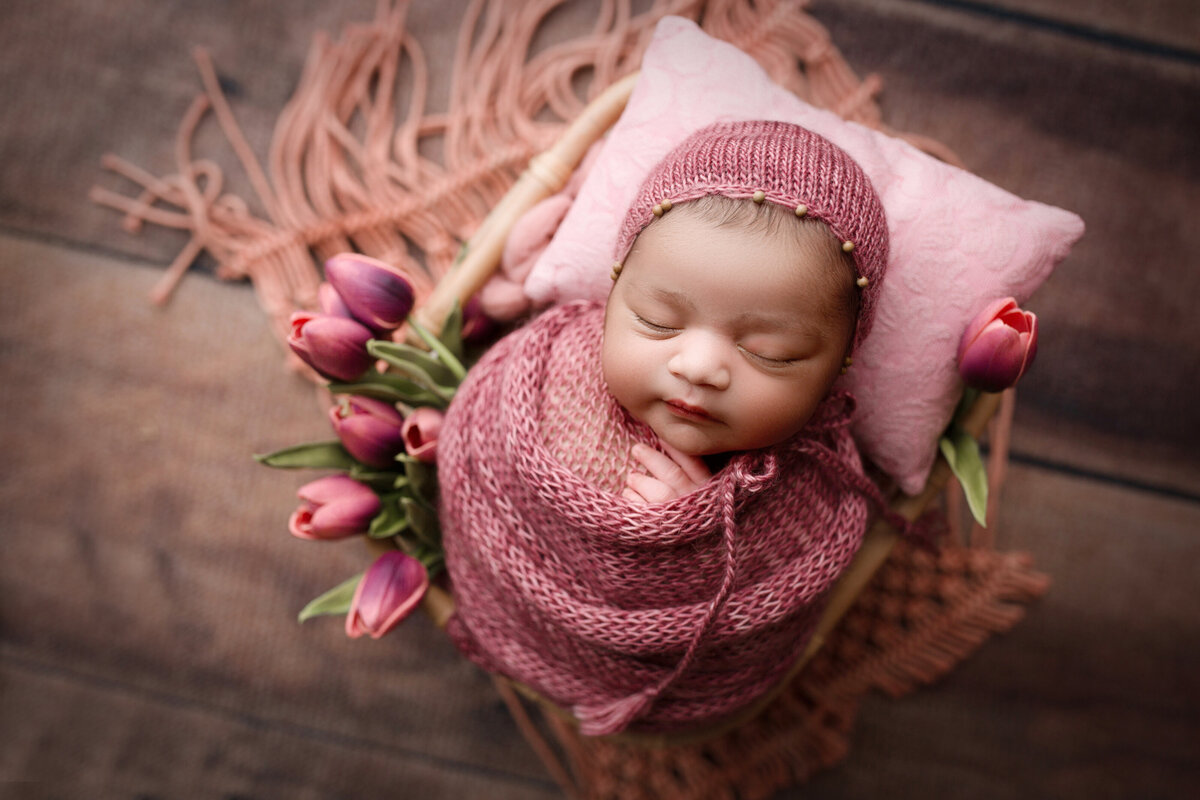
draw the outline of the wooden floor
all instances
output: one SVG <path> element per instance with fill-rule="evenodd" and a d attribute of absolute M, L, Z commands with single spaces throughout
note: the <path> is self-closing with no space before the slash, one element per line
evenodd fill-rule
<path fill-rule="evenodd" d="M 173 169 L 173 131 L 199 85 L 189 53 L 196 43 L 209 46 L 251 144 L 264 154 L 275 118 L 293 89 L 312 34 L 372 16 L 374 0 L 214 3 L 149 0 L 10 0 L 0 9 L 0 452 L 0 796 L 22 798 L 551 798 L 561 793 L 519 735 L 490 686 L 422 617 L 381 642 L 348 641 L 335 621 L 294 625 L 295 612 L 312 596 L 363 567 L 360 549 L 298 543 L 283 527 L 301 478 L 257 467 L 249 454 L 328 434 L 312 392 L 287 375 L 250 288 L 192 274 L 168 310 L 152 308 L 144 295 L 184 242 L 171 231 L 123 232 L 115 214 L 87 203 L 88 187 L 103 181 L 100 154 L 112 150 L 159 175 Z M 994 640 L 944 681 L 899 701 L 873 697 L 863 708 L 846 762 L 779 798 L 1179 798 L 1200 796 L 1200 501 L 1200 224 L 1200 11 L 1192 0 L 821 0 L 813 9 L 857 71 L 881 75 L 888 123 L 943 140 L 981 175 L 1021 195 L 1070 208 L 1085 217 L 1089 234 L 1031 305 L 1043 321 L 1039 363 L 1024 381 L 1000 529 L 1000 546 L 1029 550 L 1055 583 L 1014 632 Z M 436 64 L 448 64 L 463 2 L 416 2 L 410 23 Z M 558 24 L 586 26 L 590 4 L 575 3 Z M 197 149 L 220 143 L 206 130 Z M 449 80 L 436 71 L 435 95 Z"/>

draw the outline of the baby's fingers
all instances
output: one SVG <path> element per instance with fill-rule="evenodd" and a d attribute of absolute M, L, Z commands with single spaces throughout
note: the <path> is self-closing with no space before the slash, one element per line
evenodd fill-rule
<path fill-rule="evenodd" d="M 650 476 L 670 488 L 672 492 L 671 497 L 678 497 L 691 491 L 708 479 L 707 471 L 701 461 L 698 472 L 696 466 L 686 462 L 690 457 L 679 454 L 685 463 L 680 463 L 669 456 L 645 445 L 637 444 L 632 448 L 632 455 L 646 469 Z"/>
<path fill-rule="evenodd" d="M 639 502 L 647 504 L 663 503 L 675 498 L 679 495 L 669 486 L 656 478 L 632 471 L 626 478 L 626 486 L 622 493 L 625 498 L 633 502 Z"/>
<path fill-rule="evenodd" d="M 701 485 L 711 479 L 712 475 L 702 458 L 685 454 L 664 441 L 662 445 L 672 460 L 680 467 L 695 486 Z"/>

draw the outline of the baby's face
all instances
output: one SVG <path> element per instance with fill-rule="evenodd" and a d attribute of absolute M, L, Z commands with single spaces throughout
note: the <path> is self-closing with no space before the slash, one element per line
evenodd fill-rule
<path fill-rule="evenodd" d="M 690 455 L 703 455 L 761 448 L 783 441 L 802 428 L 828 392 L 843 363 L 852 330 L 850 321 L 840 314 L 827 272 L 831 265 L 801 255 L 802 249 L 792 236 L 716 226 L 679 206 L 650 224 L 638 238 L 611 293 L 606 310 L 602 358 L 604 376 L 610 391 L 627 411 L 654 430 L 660 439 Z"/>

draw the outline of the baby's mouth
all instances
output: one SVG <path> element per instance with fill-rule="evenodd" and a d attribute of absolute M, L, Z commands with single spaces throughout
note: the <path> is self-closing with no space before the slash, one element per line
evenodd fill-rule
<path fill-rule="evenodd" d="M 716 422 L 717 419 L 701 407 L 691 405 L 680 400 L 673 399 L 664 401 L 669 411 L 680 418 L 700 422 Z"/>

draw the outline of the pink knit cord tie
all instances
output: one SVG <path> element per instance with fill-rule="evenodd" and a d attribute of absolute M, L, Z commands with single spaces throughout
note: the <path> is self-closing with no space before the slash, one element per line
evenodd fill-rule
<path fill-rule="evenodd" d="M 492 347 L 470 373 L 450 409 L 439 442 L 440 509 L 448 567 L 458 608 L 447 630 L 467 657 L 575 713 L 585 734 L 680 730 L 734 714 L 777 685 L 803 650 L 831 589 L 859 546 L 867 523 L 872 490 L 847 429 L 853 400 L 842 392 L 830 395 L 802 432 L 779 446 L 735 455 L 714 479 L 682 498 L 658 505 L 635 504 L 620 496 L 635 441 L 655 446 L 653 432 L 628 416 L 605 389 L 598 364 L 604 310 L 599 304 L 577 303 L 555 308 Z"/>

